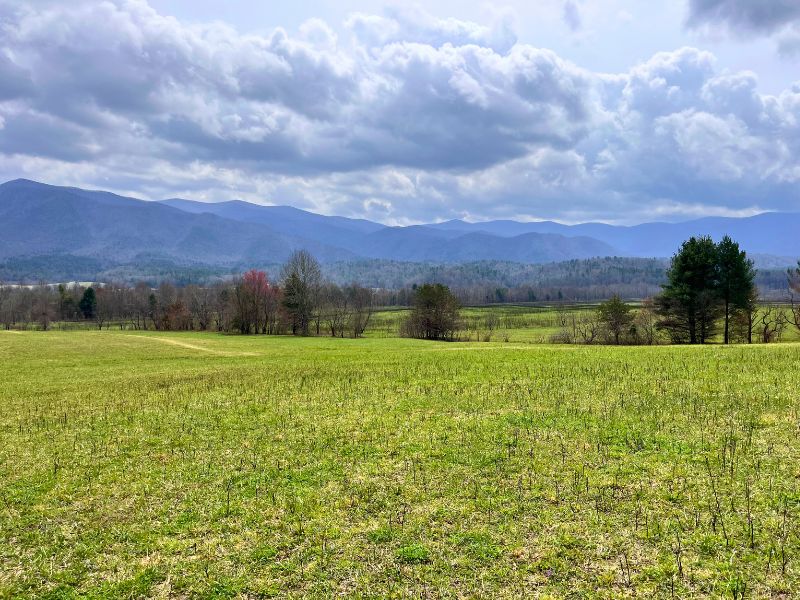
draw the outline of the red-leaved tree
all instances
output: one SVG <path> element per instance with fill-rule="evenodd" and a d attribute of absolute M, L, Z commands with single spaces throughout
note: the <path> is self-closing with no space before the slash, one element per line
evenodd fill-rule
<path fill-rule="evenodd" d="M 234 318 L 241 333 L 276 333 L 280 320 L 280 289 L 270 284 L 266 273 L 252 268 L 234 282 L 234 303 L 235 313 Z"/>

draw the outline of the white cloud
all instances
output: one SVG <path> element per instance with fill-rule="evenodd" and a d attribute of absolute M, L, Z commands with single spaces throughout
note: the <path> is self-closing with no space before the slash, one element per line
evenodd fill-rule
<path fill-rule="evenodd" d="M 524 216 L 567 219 L 646 220 L 656 209 L 682 215 L 690 208 L 715 214 L 763 208 L 796 208 L 800 147 L 800 89 L 765 96 L 752 72 L 719 72 L 713 54 L 692 48 L 660 53 L 620 74 L 591 73 L 549 51 L 517 42 L 507 12 L 488 25 L 436 18 L 418 9 L 394 9 L 379 15 L 354 14 L 339 34 L 318 18 L 306 21 L 295 35 L 280 29 L 261 35 L 244 35 L 225 25 L 187 25 L 159 14 L 141 0 L 110 2 L 39 2 L 22 7 L 0 2 L 0 178 L 27 177 L 161 197 L 180 195 L 210 199 L 242 198 L 293 204 L 326 212 L 407 222 L 466 215 L 492 217 Z"/>
<path fill-rule="evenodd" d="M 368 47 L 375 48 L 394 43 L 412 43 L 428 45 L 437 48 L 447 44 L 455 46 L 474 45 L 490 48 L 496 52 L 503 53 L 509 50 L 518 40 L 513 25 L 513 15 L 505 10 L 496 14 L 492 22 L 487 26 L 453 18 L 439 19 L 428 13 L 419 5 L 396 5 L 387 9 L 382 16 L 358 13 L 351 16 L 346 24 L 360 42 Z"/>

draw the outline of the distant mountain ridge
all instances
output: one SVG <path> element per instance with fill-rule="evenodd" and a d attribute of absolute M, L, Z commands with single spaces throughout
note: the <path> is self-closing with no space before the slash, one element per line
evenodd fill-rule
<path fill-rule="evenodd" d="M 623 255 L 645 257 L 666 257 L 674 254 L 681 242 L 692 236 L 709 235 L 716 239 L 728 234 L 750 253 L 786 257 L 800 256 L 800 213 L 767 212 L 744 218 L 720 217 L 708 217 L 677 223 L 653 222 L 630 226 L 617 226 L 600 223 L 590 223 L 567 225 L 551 221 L 521 222 L 502 220 L 473 223 L 456 220 L 427 225 L 432 228 L 452 232 L 482 231 L 499 236 L 514 236 L 529 232 L 552 233 L 568 236 L 582 235 L 602 241 L 616 247 Z"/>
<path fill-rule="evenodd" d="M 75 259 L 85 264 L 126 265 L 134 269 L 138 261 L 236 270 L 255 264 L 279 264 L 295 249 L 306 248 L 325 263 L 360 260 L 384 260 L 426 263 L 457 264 L 487 260 L 534 264 L 608 256 L 669 257 L 689 235 L 709 234 L 716 238 L 728 233 L 742 244 L 743 248 L 771 266 L 791 264 L 800 253 L 800 213 L 768 213 L 740 219 L 709 218 L 679 223 L 650 223 L 627 227 L 594 223 L 568 225 L 552 222 L 491 221 L 480 223 L 458 221 L 403 227 L 390 227 L 366 220 L 319 215 L 288 206 L 264 206 L 236 200 L 217 203 L 205 203 L 182 199 L 146 201 L 106 192 L 54 186 L 22 179 L 0 184 L 0 261 L 59 256 L 52 264 Z"/>
<path fill-rule="evenodd" d="M 403 261 L 458 262 L 477 260 L 509 260 L 526 263 L 538 263 L 616 254 L 612 246 L 584 236 L 565 236 L 558 234 L 526 232 L 516 236 L 497 236 L 478 231 L 451 231 L 425 226 L 389 227 L 365 220 L 323 216 L 287 206 L 262 206 L 240 201 L 204 203 L 181 199 L 169 199 L 161 203 L 195 214 L 211 214 L 238 221 L 266 225 L 275 232 L 294 235 L 337 246 L 362 257 Z"/>

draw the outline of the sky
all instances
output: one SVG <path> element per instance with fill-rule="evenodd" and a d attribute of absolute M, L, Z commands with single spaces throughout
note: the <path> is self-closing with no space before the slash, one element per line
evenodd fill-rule
<path fill-rule="evenodd" d="M 108 190 L 145 199 L 180 197 L 206 201 L 240 199 L 403 225 L 459 218 L 476 221 L 501 218 L 630 224 L 656 220 L 677 221 L 706 216 L 746 216 L 769 210 L 800 211 L 800 0 L 561 0 L 472 2 L 379 3 L 354 0 L 293 2 L 185 0 L 0 0 L 0 181 L 24 177 L 49 183 Z"/>

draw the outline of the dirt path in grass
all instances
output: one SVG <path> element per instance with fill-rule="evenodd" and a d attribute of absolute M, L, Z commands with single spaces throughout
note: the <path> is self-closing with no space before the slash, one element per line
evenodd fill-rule
<path fill-rule="evenodd" d="M 258 353 L 249 352 L 227 351 L 223 351 L 212 349 L 197 345 L 168 338 L 153 336 L 148 336 L 130 335 L 129 337 L 145 340 L 154 340 L 163 343 L 203 352 L 220 356 L 257 356 Z"/>
<path fill-rule="evenodd" d="M 0 330 L 6 333 L 14 334 L 18 335 L 22 335 L 22 332 L 14 330 Z"/>

